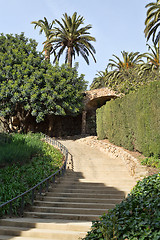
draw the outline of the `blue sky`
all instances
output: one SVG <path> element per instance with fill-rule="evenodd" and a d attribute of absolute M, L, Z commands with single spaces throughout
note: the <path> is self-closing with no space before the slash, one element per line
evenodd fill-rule
<path fill-rule="evenodd" d="M 0 0 L 0 32 L 6 34 L 8 33 L 19 34 L 24 31 L 26 37 L 35 39 L 38 43 L 38 50 L 42 51 L 42 43 L 45 39 L 44 35 L 39 35 L 39 30 L 34 30 L 34 25 L 30 24 L 32 20 L 33 22 L 46 17 L 50 23 L 54 18 L 60 19 L 66 11 L 70 16 L 76 11 L 77 13 L 85 18 L 85 25 L 92 24 L 91 35 L 96 38 L 96 43 L 93 44 L 96 50 L 96 58 L 97 62 L 96 64 L 90 56 L 90 65 L 88 66 L 82 57 L 77 57 L 75 62 L 79 62 L 79 74 L 85 74 L 85 79 L 91 84 L 93 79 L 98 71 L 105 70 L 109 60 L 112 56 L 113 53 L 121 58 L 121 51 L 125 50 L 129 52 L 134 51 L 147 52 L 146 41 L 144 34 L 144 23 L 146 16 L 146 4 L 154 0 L 98 0 L 33 0 Z"/>

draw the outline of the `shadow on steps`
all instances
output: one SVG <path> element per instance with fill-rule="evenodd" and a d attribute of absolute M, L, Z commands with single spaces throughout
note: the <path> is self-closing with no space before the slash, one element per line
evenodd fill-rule
<path fill-rule="evenodd" d="M 89 231 L 91 225 L 91 221 L 97 220 L 103 213 L 107 213 L 109 209 L 114 208 L 115 204 L 120 203 L 125 197 L 125 192 L 119 190 L 111 186 L 106 186 L 105 184 L 91 180 L 91 182 L 85 180 L 83 174 L 80 172 L 74 172 L 70 170 L 67 170 L 65 176 L 56 181 L 56 183 L 51 185 L 48 192 L 42 196 L 37 195 L 34 205 L 29 209 L 31 210 L 25 212 L 23 218 L 4 219 L 0 220 L 0 239 L 21 240 L 36 240 L 40 239 L 41 240 L 46 239 L 50 240 L 57 239 L 55 240 L 62 239 L 77 240 L 85 236 L 87 231 Z"/>

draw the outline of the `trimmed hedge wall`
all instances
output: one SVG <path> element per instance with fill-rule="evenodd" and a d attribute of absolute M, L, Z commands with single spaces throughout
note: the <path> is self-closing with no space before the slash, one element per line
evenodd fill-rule
<path fill-rule="evenodd" d="M 136 150 L 142 153 L 146 156 L 152 156 L 150 155 L 160 156 L 160 81 L 155 81 L 146 86 L 141 87 L 135 92 L 133 92 L 125 96 L 121 99 L 112 100 L 97 110 L 97 134 L 99 139 L 103 139 L 108 138 L 110 142 L 114 143 L 116 145 L 121 146 L 132 151 Z"/>

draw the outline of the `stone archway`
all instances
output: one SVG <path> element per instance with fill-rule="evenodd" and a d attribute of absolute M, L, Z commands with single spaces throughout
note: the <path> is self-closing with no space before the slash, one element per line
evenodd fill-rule
<path fill-rule="evenodd" d="M 101 89 L 96 89 L 88 91 L 85 92 L 84 103 L 84 109 L 82 113 L 82 128 L 81 133 L 84 134 L 88 133 L 87 130 L 87 114 L 90 114 L 90 116 L 96 116 L 96 112 L 97 108 L 99 108 L 105 104 L 106 102 L 112 100 L 110 99 L 115 99 L 118 97 L 120 97 L 120 95 L 116 94 L 116 92 L 107 88 L 99 88 Z"/>

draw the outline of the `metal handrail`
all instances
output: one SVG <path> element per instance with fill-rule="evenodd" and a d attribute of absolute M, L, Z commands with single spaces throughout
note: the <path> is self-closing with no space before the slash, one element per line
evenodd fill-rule
<path fill-rule="evenodd" d="M 43 180 L 39 183 L 33 187 L 23 193 L 12 199 L 0 205 L 0 209 L 1 208 L 9 204 L 9 212 L 10 218 L 12 215 L 12 202 L 16 201 L 17 199 L 21 198 L 21 202 L 20 213 L 23 217 L 24 205 L 24 197 L 27 193 L 32 192 L 31 197 L 31 202 L 33 206 L 34 202 L 35 192 L 34 192 L 37 187 L 40 187 L 39 192 L 40 195 L 42 195 L 42 184 L 46 182 L 46 192 L 48 191 L 49 187 L 49 181 L 52 177 L 52 184 L 53 182 L 54 184 L 56 175 L 63 176 L 66 170 L 67 163 L 68 159 L 68 154 L 71 156 L 72 168 L 73 171 L 73 157 L 71 153 L 69 153 L 67 148 L 62 144 L 58 141 L 46 135 L 44 135 L 45 137 L 45 142 L 46 142 L 59 148 L 59 149 L 65 157 L 65 160 L 63 165 L 61 168 L 51 175 Z"/>

